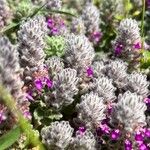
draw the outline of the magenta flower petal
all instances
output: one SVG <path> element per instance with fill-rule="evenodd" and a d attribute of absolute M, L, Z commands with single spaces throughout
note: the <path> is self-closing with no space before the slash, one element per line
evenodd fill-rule
<path fill-rule="evenodd" d="M 141 45 L 140 42 L 138 42 L 134 44 L 134 48 L 137 49 L 141 49 Z"/>
<path fill-rule="evenodd" d="M 149 150 L 145 144 L 141 144 L 139 147 L 139 150 Z"/>
<path fill-rule="evenodd" d="M 125 145 L 125 150 L 132 150 L 132 142 L 130 140 L 126 139 L 124 143 L 125 144 L 124 147 Z"/>
<path fill-rule="evenodd" d="M 141 132 L 137 132 L 135 135 L 135 140 L 138 141 L 143 141 L 144 139 L 144 138 Z"/>
<path fill-rule="evenodd" d="M 117 140 L 120 136 L 120 131 L 121 130 L 117 129 L 111 132 L 111 136 L 112 140 Z"/>
<path fill-rule="evenodd" d="M 120 55 L 123 49 L 123 45 L 120 43 L 118 43 L 115 48 L 115 55 Z"/>
<path fill-rule="evenodd" d="M 34 84 L 37 90 L 42 90 L 43 86 L 42 81 L 38 79 L 34 81 Z"/>
<path fill-rule="evenodd" d="M 88 78 L 89 77 L 93 76 L 94 72 L 93 74 L 93 69 L 90 67 L 88 67 L 86 71 L 87 73 Z"/>

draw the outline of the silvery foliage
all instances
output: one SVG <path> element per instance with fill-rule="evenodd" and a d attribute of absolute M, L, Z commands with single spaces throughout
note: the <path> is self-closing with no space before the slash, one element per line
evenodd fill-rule
<path fill-rule="evenodd" d="M 22 96 L 21 88 L 23 87 L 23 82 L 21 80 L 20 76 L 22 72 L 22 69 L 20 68 L 19 61 L 18 52 L 16 48 L 12 45 L 8 39 L 9 38 L 4 37 L 0 37 L 0 70 L 0 83 L 6 87 L 9 92 L 13 95 L 17 101 L 21 93 Z"/>
<path fill-rule="evenodd" d="M 107 23 L 106 22 L 111 20 L 117 15 L 124 14 L 125 10 L 123 9 L 125 8 L 123 2 L 124 4 L 123 0 L 116 0 L 118 1 L 114 0 L 106 0 L 108 1 L 104 0 L 101 0 L 100 5 L 100 18 L 102 19 L 103 23 Z"/>
<path fill-rule="evenodd" d="M 80 103 L 76 105 L 76 107 L 78 114 L 77 120 L 83 124 L 87 127 L 91 129 L 95 128 L 96 126 L 100 124 L 103 119 L 105 119 L 106 115 L 105 117 L 105 110 L 106 108 L 103 102 L 105 100 L 101 97 L 99 97 L 97 93 L 94 93 L 92 92 L 81 96 L 81 101 Z"/>
<path fill-rule="evenodd" d="M 118 97 L 118 103 L 114 104 L 113 110 L 111 116 L 111 122 L 115 127 L 122 126 L 125 131 L 133 132 L 136 128 L 140 126 L 142 127 L 146 125 L 146 119 L 145 114 L 144 114 L 147 108 L 143 100 L 142 96 L 139 96 L 135 93 L 131 93 L 129 90 L 122 95 L 120 94 Z"/>
<path fill-rule="evenodd" d="M 84 22 L 84 24 L 86 28 L 86 32 L 89 33 L 93 33 L 95 31 L 99 31 L 100 15 L 100 13 L 97 7 L 92 4 L 92 2 L 87 2 L 83 8 L 82 14 L 81 17 Z"/>
<path fill-rule="evenodd" d="M 53 77 L 54 76 L 58 73 L 62 71 L 64 69 L 64 65 L 61 58 L 56 56 L 51 56 L 53 57 L 49 57 L 46 61 L 45 63 L 49 73 L 49 75 Z"/>
<path fill-rule="evenodd" d="M 10 10 L 10 9 L 6 0 L 0 0 L 0 29 L 4 27 L 6 24 L 7 26 L 7 24 L 10 20 L 12 18 L 12 14 Z"/>
<path fill-rule="evenodd" d="M 147 81 L 147 76 L 141 73 L 135 72 L 132 73 L 128 75 L 126 89 L 130 90 L 129 91 L 137 93 L 137 94 L 143 96 L 141 97 L 146 98 L 148 96 L 149 92 L 148 88 L 149 84 L 149 81 Z"/>
<path fill-rule="evenodd" d="M 26 101 L 26 96 L 24 92 L 23 93 L 22 88 L 24 84 L 20 77 L 23 71 L 20 67 L 19 62 L 18 52 L 15 46 L 11 44 L 7 37 L 0 37 L 0 73 L 0 84 L 1 84 L 8 90 L 15 100 L 15 101 L 19 108 L 23 112 L 28 111 L 28 101 Z"/>
<path fill-rule="evenodd" d="M 63 150 L 68 146 L 72 139 L 73 132 L 73 128 L 70 125 L 68 121 L 59 121 L 61 122 L 56 121 L 54 122 L 52 122 L 50 126 L 45 127 L 41 130 L 41 134 L 43 143 L 47 146 L 48 149 L 52 150 L 56 149 L 57 150 Z"/>
<path fill-rule="evenodd" d="M 115 100 L 116 99 L 115 92 L 116 88 L 114 87 L 112 82 L 114 81 L 111 79 L 106 78 L 108 77 L 98 77 L 100 78 L 95 79 L 97 78 L 94 79 L 93 86 L 93 91 L 97 93 L 98 93 L 99 96 L 104 98 L 104 102 L 107 103 L 109 103 Z"/>
<path fill-rule="evenodd" d="M 105 76 L 105 74 L 107 70 L 106 71 L 107 68 L 103 60 L 97 60 L 99 61 L 94 61 L 91 67 L 92 67 L 92 68 L 94 72 L 94 77 L 96 77 L 96 78 Z"/>
<path fill-rule="evenodd" d="M 47 31 L 47 25 L 44 17 L 42 16 L 36 16 L 36 17 L 28 19 L 27 22 L 22 22 L 22 26 L 21 24 L 20 29 L 18 32 L 18 36 L 19 44 L 18 50 L 20 51 L 21 63 L 21 65 L 25 67 L 27 66 L 32 68 L 33 67 L 42 65 L 44 61 L 45 55 L 43 49 L 45 46 L 44 38 L 45 38 Z"/>
<path fill-rule="evenodd" d="M 68 150 L 96 150 L 96 140 L 92 132 L 88 130 L 87 130 L 83 133 L 78 133 L 77 131 L 76 136 L 72 141 L 71 146 L 72 147 Z"/>
<path fill-rule="evenodd" d="M 73 18 L 73 19 L 71 23 L 71 29 L 70 29 L 72 33 L 77 34 L 83 34 L 83 36 L 86 32 L 86 29 L 84 25 L 84 22 L 81 17 L 79 18 Z"/>
<path fill-rule="evenodd" d="M 47 8 L 49 9 L 60 10 L 62 7 L 62 0 L 46 0 L 47 4 Z"/>
<path fill-rule="evenodd" d="M 127 63 L 119 59 L 117 60 L 115 60 L 111 61 L 107 67 L 107 76 L 112 79 L 113 79 L 113 81 L 116 85 L 118 88 L 122 88 L 126 85 L 128 73 L 127 75 L 127 68 L 128 70 L 127 65 Z"/>
<path fill-rule="evenodd" d="M 113 42 L 114 50 L 115 48 L 118 44 L 120 44 L 124 47 L 123 48 L 121 52 L 121 54 L 126 60 L 129 56 L 130 59 L 132 59 L 136 56 L 138 55 L 138 49 L 137 51 L 134 47 L 134 44 L 138 44 L 137 43 L 141 44 L 141 42 L 140 29 L 136 20 L 129 18 L 131 19 L 126 18 L 128 19 L 123 19 L 120 23 L 120 24 L 117 30 L 118 34 L 116 38 Z"/>
<path fill-rule="evenodd" d="M 45 4 L 47 5 L 45 6 L 49 9 L 60 10 L 62 6 L 62 0 L 32 0 L 34 4 L 41 5 L 41 6 Z"/>
<path fill-rule="evenodd" d="M 64 69 L 60 72 L 54 76 L 53 81 L 53 86 L 54 90 L 52 94 L 53 94 L 54 98 L 55 99 L 49 100 L 49 103 L 53 106 L 57 108 L 62 108 L 60 107 L 65 106 L 70 104 L 74 101 L 73 96 L 74 96 L 78 93 L 78 89 L 77 86 L 79 78 L 77 76 L 77 71 L 73 69 L 69 68 L 65 68 L 67 69 Z"/>
<path fill-rule="evenodd" d="M 66 37 L 66 45 L 65 58 L 66 62 L 70 64 L 71 66 L 72 67 L 76 69 L 77 71 L 81 71 L 79 70 L 87 67 L 90 66 L 94 58 L 95 54 L 94 49 L 92 45 L 89 41 L 87 37 L 84 35 L 79 35 L 71 34 Z"/>

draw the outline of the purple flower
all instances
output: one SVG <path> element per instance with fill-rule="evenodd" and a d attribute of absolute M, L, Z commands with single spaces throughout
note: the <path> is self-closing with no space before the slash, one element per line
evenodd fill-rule
<path fill-rule="evenodd" d="M 143 134 L 142 133 L 138 131 L 135 135 L 135 140 L 138 141 L 143 141 L 144 139 Z"/>
<path fill-rule="evenodd" d="M 56 35 L 59 33 L 58 29 L 55 27 L 54 26 L 51 30 L 51 34 Z"/>
<path fill-rule="evenodd" d="M 88 78 L 89 77 L 93 76 L 93 69 L 90 67 L 88 67 L 86 71 L 87 73 Z"/>
<path fill-rule="evenodd" d="M 31 118 L 31 113 L 29 111 L 25 111 L 23 114 L 25 118 L 30 120 L 32 117 Z"/>
<path fill-rule="evenodd" d="M 100 125 L 100 127 L 103 133 L 109 134 L 110 133 L 110 129 L 107 124 L 102 124 L 104 125 Z"/>
<path fill-rule="evenodd" d="M 54 21 L 53 20 L 49 18 L 47 21 L 48 26 L 51 30 L 52 27 L 54 27 Z"/>
<path fill-rule="evenodd" d="M 115 55 L 120 55 L 123 49 L 123 45 L 120 43 L 118 43 L 115 48 Z"/>
<path fill-rule="evenodd" d="M 132 150 L 132 142 L 130 140 L 126 139 L 124 144 L 125 148 L 125 150 Z"/>
<path fill-rule="evenodd" d="M 141 45 L 140 42 L 138 42 L 134 44 L 134 48 L 137 49 L 141 49 Z"/>
<path fill-rule="evenodd" d="M 139 150 L 148 150 L 147 146 L 143 143 L 139 146 Z"/>
<path fill-rule="evenodd" d="M 32 91 L 30 91 L 26 93 L 26 98 L 29 100 L 33 101 L 34 100 L 32 96 Z"/>
<path fill-rule="evenodd" d="M 98 32 L 93 32 L 90 37 L 90 41 L 92 41 L 96 43 L 97 44 L 100 40 L 102 36 L 102 34 L 99 30 Z"/>
<path fill-rule="evenodd" d="M 6 121 L 6 116 L 5 116 L 3 111 L 4 110 L 0 111 L 0 125 L 5 119 Z"/>
<path fill-rule="evenodd" d="M 42 81 L 40 79 L 36 79 L 34 82 L 34 84 L 37 90 L 41 91 L 43 87 Z"/>
<path fill-rule="evenodd" d="M 84 135 L 83 134 L 86 130 L 87 129 L 83 126 L 79 127 L 79 128 L 76 133 L 80 135 Z"/>
<path fill-rule="evenodd" d="M 150 105 L 150 98 L 145 98 L 144 101 L 149 107 Z"/>
<path fill-rule="evenodd" d="M 111 136 L 112 140 L 117 140 L 120 136 L 120 130 L 118 129 L 116 129 L 111 132 Z"/>
<path fill-rule="evenodd" d="M 150 129 L 146 129 L 145 134 L 146 137 L 150 138 Z"/>
<path fill-rule="evenodd" d="M 44 81 L 48 88 L 51 88 L 53 84 L 53 82 L 49 79 L 45 77 L 44 80 Z"/>

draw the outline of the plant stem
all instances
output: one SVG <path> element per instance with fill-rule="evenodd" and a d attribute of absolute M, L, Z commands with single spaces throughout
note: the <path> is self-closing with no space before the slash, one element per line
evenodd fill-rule
<path fill-rule="evenodd" d="M 45 150 L 45 149 L 42 143 L 40 142 L 39 137 L 36 132 L 32 129 L 32 125 L 29 123 L 27 119 L 26 120 L 20 111 L 19 111 L 15 103 L 15 101 L 12 97 L 3 86 L 0 86 L 0 94 L 1 98 L 4 102 L 10 111 L 16 116 L 18 120 L 17 121 L 18 126 L 21 128 L 22 132 L 24 132 L 29 140 L 29 142 L 33 147 L 37 147 L 40 150 Z"/>
<path fill-rule="evenodd" d="M 145 0 L 142 0 L 142 18 L 141 25 L 141 29 L 142 43 L 142 51 L 144 48 L 144 24 L 145 10 Z"/>

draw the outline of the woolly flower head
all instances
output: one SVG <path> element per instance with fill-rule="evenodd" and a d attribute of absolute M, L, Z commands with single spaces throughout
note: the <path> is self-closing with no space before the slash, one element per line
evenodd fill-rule
<path fill-rule="evenodd" d="M 54 122 L 52 122 L 50 126 L 46 127 L 44 127 L 41 131 L 42 140 L 45 145 L 46 143 L 46 146 L 50 149 L 62 149 L 66 148 L 69 144 L 72 138 L 73 130 L 73 129 L 70 125 L 68 121 L 59 121 L 61 122 L 56 121 Z"/>
<path fill-rule="evenodd" d="M 87 2 L 84 8 L 83 9 L 82 15 L 81 16 L 84 22 L 86 29 L 87 33 L 93 33 L 95 31 L 99 31 L 100 15 L 99 11 L 96 6 L 93 5 L 92 2 Z"/>
<path fill-rule="evenodd" d="M 4 27 L 4 26 L 8 24 L 12 17 L 12 14 L 10 9 L 6 0 L 1 0 L 0 3 L 0 29 Z"/>
<path fill-rule="evenodd" d="M 62 6 L 62 0 L 32 0 L 33 3 L 38 5 L 42 5 L 47 4 L 46 7 L 49 9 L 56 10 L 60 10 Z"/>
<path fill-rule="evenodd" d="M 81 102 L 76 106 L 78 114 L 78 118 L 79 122 L 83 123 L 85 126 L 91 129 L 95 128 L 96 126 L 100 124 L 103 119 L 105 119 L 105 113 L 104 113 L 106 108 L 104 104 L 103 103 L 103 98 L 99 97 L 98 94 L 91 92 L 91 93 L 84 95 L 81 97 Z"/>
<path fill-rule="evenodd" d="M 91 65 L 92 62 L 95 55 L 94 50 L 92 45 L 86 37 L 87 36 L 81 35 L 76 35 L 72 34 L 66 37 L 66 47 L 65 58 L 68 63 L 73 67 L 79 71 L 79 70 L 87 67 Z"/>
<path fill-rule="evenodd" d="M 133 72 L 132 74 L 128 75 L 127 85 L 127 89 L 131 91 L 131 92 L 135 92 L 139 95 L 140 95 L 144 98 L 146 98 L 148 96 L 149 90 L 148 91 L 149 82 L 147 80 L 147 76 L 137 72 Z"/>
<path fill-rule="evenodd" d="M 75 34 L 85 34 L 86 31 L 85 30 L 84 22 L 83 22 L 82 18 L 74 18 L 71 24 L 71 32 Z"/>
<path fill-rule="evenodd" d="M 123 62 L 123 61 L 118 59 L 118 60 L 111 61 L 111 62 L 107 67 L 107 76 L 112 79 L 113 79 L 114 83 L 116 84 L 118 88 L 121 88 L 125 86 L 127 78 L 127 63 Z"/>
<path fill-rule="evenodd" d="M 23 22 L 21 26 L 19 31 L 18 32 L 19 48 L 18 48 L 20 52 L 21 58 L 21 60 L 22 66 L 26 66 L 33 67 L 38 66 L 43 64 L 45 56 L 43 49 L 45 45 L 44 40 L 47 30 L 47 25 L 45 21 L 45 18 L 41 16 L 37 16 L 32 19 L 30 19 L 26 22 Z"/>
<path fill-rule="evenodd" d="M 49 101 L 51 104 L 53 106 L 57 108 L 62 108 L 60 107 L 64 106 L 71 104 L 74 101 L 73 96 L 77 94 L 78 92 L 78 87 L 77 89 L 78 80 L 80 79 L 78 79 L 76 70 L 68 68 L 64 69 L 60 72 L 54 76 L 53 81 L 54 90 L 52 94 L 54 95 L 54 99 Z"/>
<path fill-rule="evenodd" d="M 111 116 L 111 121 L 114 126 L 119 125 L 117 126 L 121 126 L 125 130 L 131 132 L 133 132 L 136 128 L 140 126 L 142 127 L 146 125 L 146 121 L 145 114 L 144 114 L 147 108 L 146 107 L 145 103 L 143 101 L 142 97 L 137 95 L 136 93 L 132 93 L 128 91 L 123 94 L 124 95 L 119 95 L 118 98 L 118 102 L 114 107 Z"/>
<path fill-rule="evenodd" d="M 91 131 L 87 130 L 83 133 L 81 134 L 76 133 L 76 137 L 74 138 L 72 143 L 71 145 L 71 149 L 74 150 L 96 150 L 96 141 L 94 136 Z"/>
<path fill-rule="evenodd" d="M 24 113 L 28 111 L 28 105 L 26 99 L 25 94 L 22 90 L 22 88 L 24 84 L 20 77 L 21 73 L 22 75 L 22 70 L 20 67 L 19 63 L 18 52 L 16 48 L 12 45 L 8 39 L 9 38 L 4 37 L 0 37 L 0 73 L 0 84 L 2 84 L 12 95 L 15 100 L 16 104 L 19 106 L 20 110 Z"/>
<path fill-rule="evenodd" d="M 23 83 L 18 77 L 22 71 L 20 67 L 19 62 L 18 53 L 16 49 L 10 42 L 6 37 L 0 37 L 0 46 L 1 44 L 0 51 L 0 82 L 9 90 L 11 94 L 15 94 L 12 96 L 18 96 L 18 91 L 20 91 L 23 85 Z"/>
<path fill-rule="evenodd" d="M 56 56 L 52 56 L 54 57 L 50 57 L 46 60 L 46 64 L 49 74 L 49 75 L 53 77 L 54 76 L 58 73 L 62 71 L 64 67 L 64 65 L 61 59 L 62 58 L 60 58 Z"/>
<path fill-rule="evenodd" d="M 107 103 L 114 101 L 116 97 L 115 94 L 115 90 L 117 89 L 113 86 L 112 81 L 113 80 L 106 78 L 108 77 L 99 77 L 98 79 L 94 79 L 94 81 L 93 85 L 94 83 L 93 87 L 94 85 L 93 91 L 97 93 L 98 93 L 99 96 L 104 98 L 104 102 Z"/>
<path fill-rule="evenodd" d="M 56 10 L 60 10 L 62 7 L 62 0 L 49 0 L 51 1 L 47 0 L 45 1 L 49 3 L 47 3 L 47 8 L 51 9 L 54 10 L 52 9 Z"/>
<path fill-rule="evenodd" d="M 126 18 L 128 19 L 125 19 L 121 21 L 119 26 L 118 29 L 118 34 L 114 42 L 113 41 L 114 50 L 115 48 L 115 53 L 116 55 L 120 55 L 128 57 L 131 59 L 133 57 L 137 54 L 138 54 L 138 50 L 141 49 L 141 42 L 140 31 L 139 33 L 140 29 L 138 26 L 138 22 L 137 24 L 136 20 L 130 19 Z"/>
<path fill-rule="evenodd" d="M 100 5 L 100 16 L 104 24 L 105 23 L 108 21 L 112 20 L 115 16 L 117 14 L 121 14 L 119 13 L 123 14 L 124 13 L 124 9 L 123 0 L 117 0 L 119 1 L 113 0 L 106 0 L 108 1 L 104 0 L 101 0 Z M 106 17 L 107 16 L 109 17 Z"/>
<path fill-rule="evenodd" d="M 94 61 L 92 65 L 93 70 L 94 72 L 94 76 L 97 78 L 105 75 L 106 70 L 106 66 L 102 60 L 98 60 L 100 61 Z"/>

